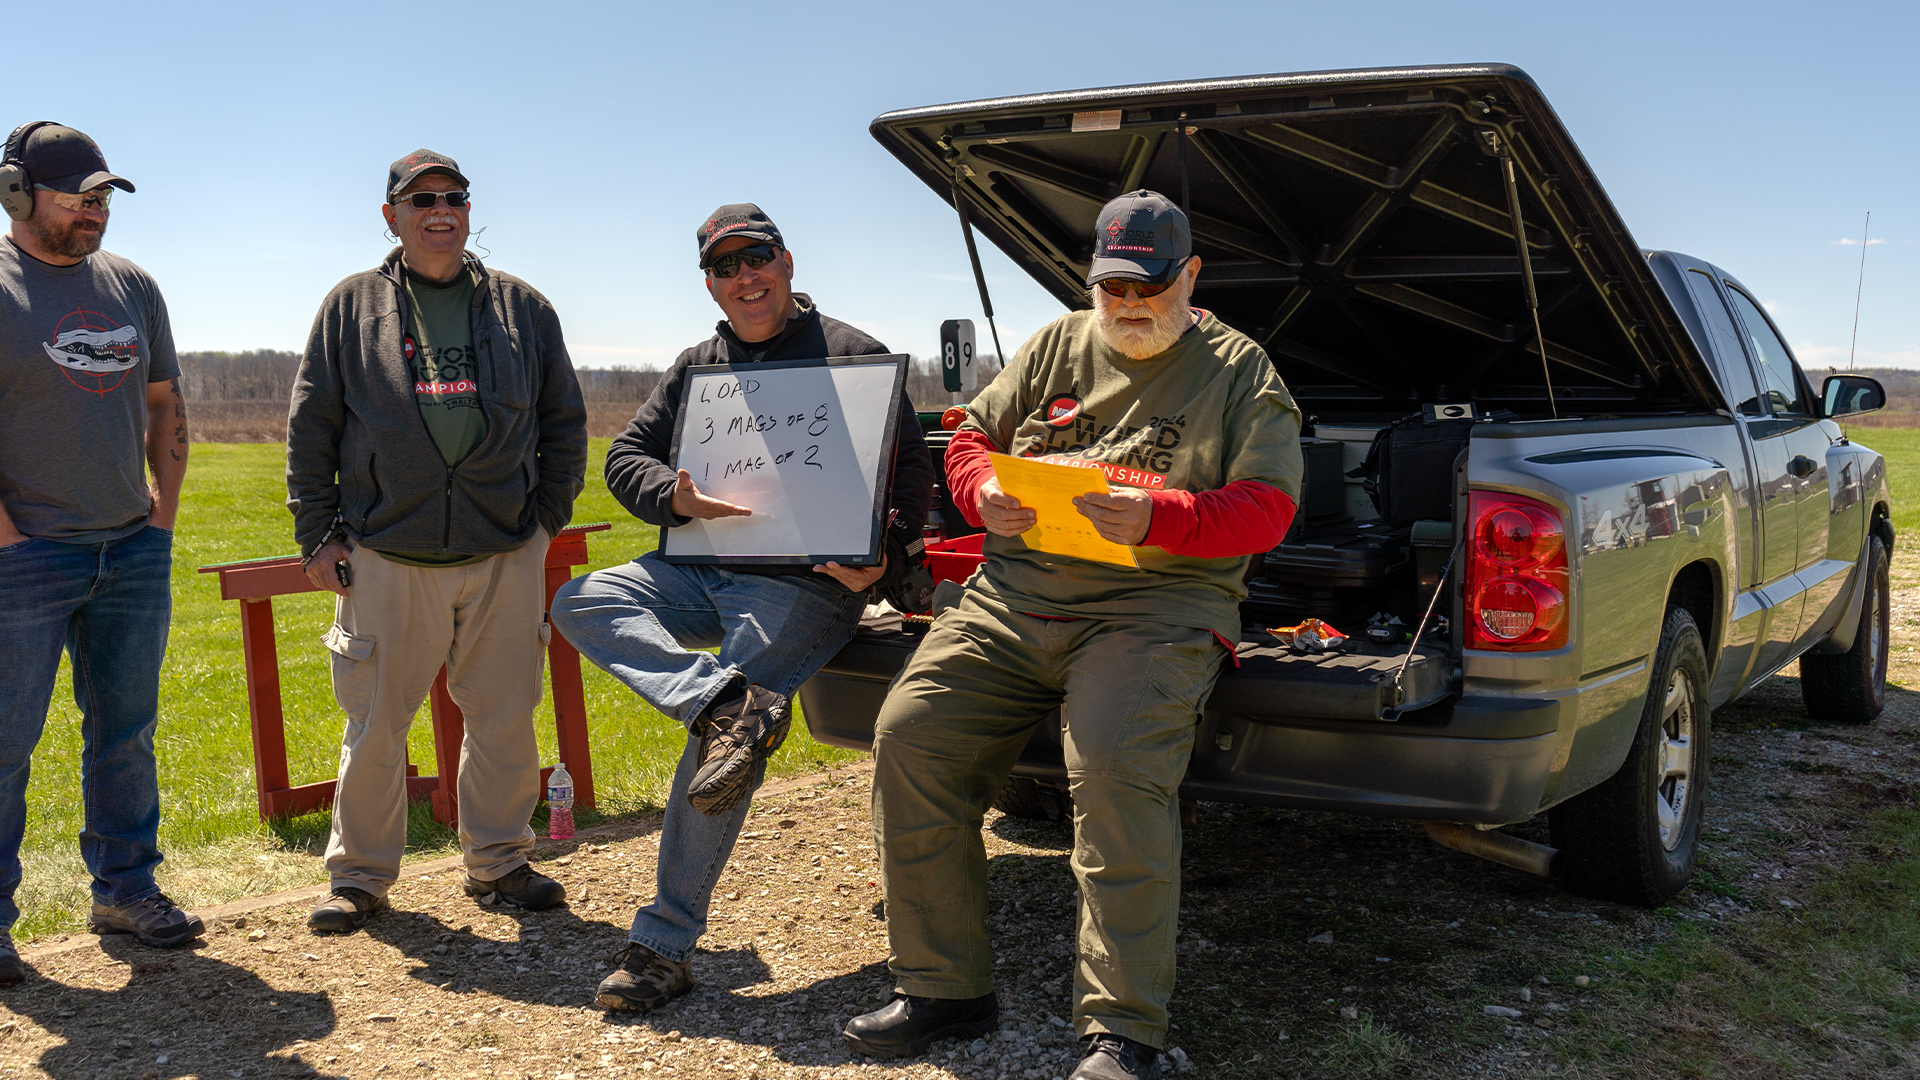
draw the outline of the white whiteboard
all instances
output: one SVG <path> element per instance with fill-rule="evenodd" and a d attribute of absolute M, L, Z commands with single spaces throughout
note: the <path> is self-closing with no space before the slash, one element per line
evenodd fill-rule
<path fill-rule="evenodd" d="M 808 565 L 829 560 L 856 566 L 877 565 L 898 412 L 908 357 L 891 355 L 690 367 L 676 421 L 674 466 L 688 471 L 701 493 L 751 509 L 752 516 L 700 520 L 664 529 L 660 552 L 669 562 L 761 565 Z"/>

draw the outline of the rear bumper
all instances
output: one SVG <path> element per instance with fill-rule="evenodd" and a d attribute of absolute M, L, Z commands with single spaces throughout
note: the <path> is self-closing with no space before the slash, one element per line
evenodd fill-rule
<path fill-rule="evenodd" d="M 1275 703 L 1252 681 L 1230 674 L 1223 677 L 1200 724 L 1182 793 L 1183 798 L 1417 819 L 1500 824 L 1528 819 L 1538 810 L 1557 742 L 1561 703 L 1553 700 L 1468 697 L 1440 703 L 1390 722 L 1300 717 L 1299 702 Z M 873 725 L 889 686 L 918 641 L 905 635 L 861 634 L 798 692 L 808 726 L 817 740 L 842 747 L 870 750 Z M 1057 712 L 1038 724 L 1015 770 L 1020 775 L 1061 782 L 1066 780 Z"/>

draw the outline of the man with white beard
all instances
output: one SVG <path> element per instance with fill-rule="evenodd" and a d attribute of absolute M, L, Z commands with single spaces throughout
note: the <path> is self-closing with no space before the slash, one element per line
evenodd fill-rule
<path fill-rule="evenodd" d="M 963 586 L 942 585 L 933 626 L 891 690 L 876 725 L 873 818 L 882 862 L 895 993 L 888 1005 L 850 1021 L 843 1035 L 854 1049 L 883 1058 L 919 1054 L 937 1039 L 979 1036 L 997 1027 L 981 821 L 1036 724 L 1058 707 L 1075 813 L 1074 872 L 1081 892 L 1073 1019 L 1087 1052 L 1071 1077 L 1084 1080 L 1158 1076 L 1175 970 L 1180 834 L 1178 798 L 1198 715 L 1237 636 L 1247 559 L 1278 544 L 1292 520 L 1301 477 L 1300 414 L 1265 353 L 1253 341 L 1188 303 L 1200 270 L 1184 212 L 1156 193 L 1140 190 L 1107 203 L 1096 221 L 1089 310 L 1069 313 L 1035 335 L 970 407 L 945 456 L 949 488 L 967 520 L 988 530 L 985 565 Z M 997 486 L 988 454 L 995 451 L 1103 470 L 1113 491 L 1079 497 L 1074 504 L 1106 540 L 1132 546 L 1138 569 L 1038 551 L 1019 539 L 1038 518 Z"/>

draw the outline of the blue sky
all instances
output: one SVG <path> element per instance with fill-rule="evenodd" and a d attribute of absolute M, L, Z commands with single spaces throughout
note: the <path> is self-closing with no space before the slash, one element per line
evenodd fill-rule
<path fill-rule="evenodd" d="M 710 333 L 717 314 L 694 268 L 693 228 L 719 203 L 756 200 L 779 222 L 796 256 L 796 286 L 901 351 L 932 355 L 941 319 L 980 316 L 953 212 L 870 139 L 867 122 L 889 109 L 1009 94 L 1185 78 L 1398 64 L 1499 61 L 1524 67 L 1543 88 L 1643 246 L 1682 250 L 1725 266 L 1761 296 L 1808 367 L 1847 363 L 1864 213 L 1873 211 L 1858 343 L 1859 363 L 1920 367 L 1920 215 L 1912 74 L 1920 4 L 1908 3 L 1311 3 L 593 4 L 550 2 L 16 5 L 7 15 L 11 74 L 4 125 L 49 118 L 87 130 L 139 191 L 116 200 L 107 245 L 153 271 L 167 296 L 181 349 L 300 348 L 322 296 L 345 274 L 374 265 L 387 249 L 378 212 L 386 163 L 421 145 L 456 156 L 471 179 L 490 264 L 530 280 L 558 305 L 577 366 L 660 365 Z M 1060 313 L 1058 305 L 988 246 L 982 246 L 1008 349 Z"/>

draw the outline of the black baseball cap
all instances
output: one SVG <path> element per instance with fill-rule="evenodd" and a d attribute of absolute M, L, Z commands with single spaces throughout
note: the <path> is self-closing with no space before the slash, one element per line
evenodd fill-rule
<path fill-rule="evenodd" d="M 1094 255 L 1087 280 L 1089 286 L 1114 278 L 1158 284 L 1169 280 L 1192 254 L 1191 233 L 1188 218 L 1174 203 L 1155 192 L 1143 189 L 1115 198 L 1102 208 L 1096 221 Z"/>
<path fill-rule="evenodd" d="M 19 158 L 31 182 L 59 192 L 77 194 L 108 184 L 129 192 L 136 190 L 131 182 L 109 171 L 103 155 L 94 141 L 82 132 L 64 125 L 47 124 L 32 131 L 20 149 Z"/>
<path fill-rule="evenodd" d="M 468 180 L 460 171 L 453 159 L 426 149 L 420 149 L 392 163 L 389 170 L 387 198 L 390 202 L 409 184 L 418 177 L 435 173 L 440 173 L 451 177 L 464 188 L 469 186 Z"/>
<path fill-rule="evenodd" d="M 756 204 L 740 203 L 720 206 L 698 227 L 696 234 L 699 250 L 699 268 L 706 269 L 710 263 L 709 254 L 712 248 L 722 240 L 737 236 L 744 236 L 784 247 L 783 239 L 779 229 Z"/>

